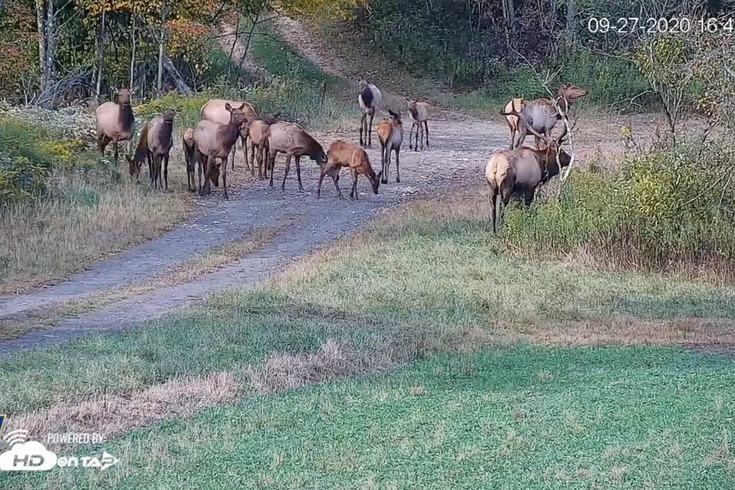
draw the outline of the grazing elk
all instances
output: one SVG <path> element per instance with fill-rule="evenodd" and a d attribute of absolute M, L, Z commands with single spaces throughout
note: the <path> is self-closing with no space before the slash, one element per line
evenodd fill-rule
<path fill-rule="evenodd" d="M 131 176 L 135 173 L 138 177 L 143 160 L 147 159 L 149 167 L 149 176 L 153 187 L 168 190 L 167 179 L 168 162 L 173 141 L 172 135 L 174 118 L 176 113 L 174 109 L 165 109 L 161 115 L 156 116 L 143 126 L 134 157 L 126 156 L 129 163 Z M 161 168 L 163 164 L 163 180 L 161 176 Z"/>
<path fill-rule="evenodd" d="M 534 133 L 537 148 L 540 140 L 538 133 L 549 137 L 558 120 L 563 119 L 568 120 L 568 111 L 572 102 L 587 95 L 587 91 L 573 84 L 565 83 L 559 87 L 555 100 L 561 112 L 557 112 L 552 101 L 547 98 L 539 98 L 526 102 L 524 107 L 521 111 L 512 110 L 499 111 L 502 116 L 519 116 L 519 137 L 516 147 L 523 143 L 529 130 Z M 564 135 L 567 129 L 565 124 Z"/>
<path fill-rule="evenodd" d="M 327 162 L 327 157 L 321 145 L 299 125 L 295 123 L 280 121 L 269 126 L 268 147 L 268 160 L 270 168 L 270 187 L 273 187 L 273 179 L 276 155 L 280 152 L 286 155 L 285 171 L 281 189 L 285 191 L 285 182 L 290 169 L 291 158 L 295 156 L 296 169 L 299 188 L 299 192 L 304 192 L 300 172 L 300 158 L 306 154 L 321 167 Z"/>
<path fill-rule="evenodd" d="M 360 145 L 364 147 L 363 132 L 368 143 L 367 147 L 371 147 L 371 136 L 373 119 L 378 109 L 379 110 L 382 103 L 382 93 L 375 85 L 367 83 L 364 79 L 359 82 L 360 92 L 358 96 L 358 102 L 362 112 L 360 132 Z M 367 118 L 369 115 L 369 124 Z"/>
<path fill-rule="evenodd" d="M 280 115 L 280 111 L 270 116 L 266 116 L 262 119 L 248 120 L 247 126 L 245 130 L 251 143 L 251 175 L 254 175 L 255 162 L 257 157 L 259 173 L 259 180 L 263 180 L 263 161 L 268 152 L 268 143 L 269 129 L 270 125 L 275 123 Z M 265 178 L 267 178 L 268 167 L 266 164 L 265 169 Z"/>
<path fill-rule="evenodd" d="M 182 143 L 187 172 L 187 191 L 196 191 L 195 175 L 194 177 L 196 162 L 194 155 L 194 142 L 193 138 L 194 128 L 187 128 L 184 132 L 182 138 Z"/>
<path fill-rule="evenodd" d="M 519 194 L 523 196 L 526 206 L 531 206 L 537 187 L 559 174 L 561 168 L 568 166 L 571 162 L 571 157 L 561 147 L 564 136 L 563 134 L 557 141 L 550 141 L 546 138 L 541 139 L 544 143 L 537 149 L 522 147 L 510 150 L 499 150 L 492 155 L 485 169 L 485 177 L 490 189 L 491 216 L 493 225 L 493 231 L 497 233 L 496 221 L 500 216 L 502 208 L 508 204 L 512 195 Z"/>
<path fill-rule="evenodd" d="M 427 122 L 429 118 L 429 112 L 428 114 L 429 105 L 427 102 L 415 101 L 410 101 L 408 107 L 408 113 L 413 122 L 409 137 L 409 148 L 418 151 L 419 139 L 423 150 L 423 135 L 425 129 L 426 142 L 426 146 L 429 147 L 429 132 Z M 416 127 L 416 143 L 413 147 L 412 133 Z"/>
<path fill-rule="evenodd" d="M 106 102 L 102 104 L 96 109 L 98 149 L 103 156 L 105 148 L 111 141 L 114 145 L 114 157 L 115 165 L 118 165 L 118 143 L 122 141 L 130 141 L 134 132 L 135 126 L 135 121 L 131 106 L 131 97 L 135 92 L 127 89 L 114 90 L 114 92 L 117 96 L 118 103 L 110 102 Z"/>
<path fill-rule="evenodd" d="M 381 146 L 381 165 L 382 183 L 387 185 L 389 170 L 391 153 L 395 150 L 396 160 L 396 182 L 400 183 L 399 159 L 400 147 L 402 143 L 403 133 L 403 127 L 400 114 L 388 109 L 391 118 L 383 118 L 378 125 L 377 131 Z"/>
<path fill-rule="evenodd" d="M 194 149 L 194 156 L 199 165 L 199 180 L 200 196 L 210 192 L 210 181 L 217 187 L 221 166 L 224 194 L 224 199 L 228 200 L 226 175 L 228 157 L 237 140 L 241 135 L 241 130 L 246 122 L 246 117 L 243 111 L 246 107 L 244 103 L 237 108 L 226 102 L 225 108 L 230 114 L 230 119 L 226 125 L 200 119 L 193 133 Z M 205 173 L 204 189 L 201 184 L 202 167 Z M 221 159 L 223 164 L 217 165 L 216 160 Z"/>
<path fill-rule="evenodd" d="M 332 178 L 340 200 L 344 198 L 338 185 L 339 175 L 342 166 L 349 168 L 352 178 L 353 183 L 350 198 L 358 199 L 357 182 L 359 174 L 365 175 L 370 181 L 374 194 L 378 194 L 378 191 L 381 180 L 382 170 L 376 175 L 372 168 L 366 151 L 361 147 L 351 142 L 341 139 L 337 139 L 332 142 L 329 147 L 327 153 L 327 162 L 322 168 L 317 189 L 317 197 L 320 197 L 321 186 L 325 175 L 329 174 Z"/>
<path fill-rule="evenodd" d="M 255 106 L 251 103 L 246 101 L 240 100 L 211 99 L 203 105 L 200 111 L 200 119 L 209 121 L 223 125 L 227 125 L 230 120 L 230 114 L 226 109 L 226 105 L 229 104 L 232 108 L 244 104 L 243 114 L 249 119 L 258 119 L 258 114 Z M 248 135 L 245 133 L 240 135 L 243 151 L 246 169 L 248 169 L 247 141 Z M 235 165 L 236 144 L 232 148 L 232 168 L 234 171 Z"/>
<path fill-rule="evenodd" d="M 514 97 L 505 105 L 504 112 L 509 114 L 504 116 L 509 127 L 510 135 L 510 142 L 509 149 L 514 149 L 521 144 L 516 145 L 516 136 L 519 130 L 519 117 L 509 113 L 514 112 L 521 112 L 525 107 L 525 100 L 521 97 Z"/>

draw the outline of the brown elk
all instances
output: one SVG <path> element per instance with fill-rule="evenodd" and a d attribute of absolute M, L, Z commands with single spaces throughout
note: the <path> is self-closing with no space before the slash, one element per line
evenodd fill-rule
<path fill-rule="evenodd" d="M 194 128 L 187 128 L 183 134 L 182 139 L 182 143 L 187 172 L 187 191 L 196 191 L 195 175 L 194 177 L 196 162 L 194 155 L 194 143 L 193 136 Z"/>
<path fill-rule="evenodd" d="M 342 166 L 349 168 L 352 178 L 353 183 L 350 198 L 358 199 L 357 182 L 359 174 L 365 175 L 370 181 L 374 194 L 378 194 L 378 191 L 381 180 L 382 170 L 376 175 L 373 170 L 366 152 L 363 148 L 351 142 L 341 139 L 337 139 L 332 142 L 329 147 L 327 153 L 327 162 L 322 168 L 317 189 L 317 197 L 320 197 L 321 186 L 325 175 L 329 174 L 332 178 L 340 200 L 344 198 L 338 185 L 339 175 Z"/>
<path fill-rule="evenodd" d="M 561 112 L 557 112 L 551 99 L 545 98 L 539 98 L 526 102 L 524 107 L 521 111 L 511 110 L 499 111 L 502 116 L 519 116 L 519 136 L 516 148 L 524 142 L 528 131 L 534 133 L 537 148 L 542 134 L 549 137 L 558 120 L 563 119 L 568 120 L 568 111 L 571 106 L 572 102 L 587 95 L 587 91 L 573 84 L 565 83 L 559 87 L 555 101 Z M 562 134 L 566 134 L 567 128 L 566 123 Z"/>
<path fill-rule="evenodd" d="M 126 156 L 130 166 L 131 176 L 135 170 L 135 176 L 139 175 L 141 165 L 144 159 L 147 159 L 149 166 L 149 174 L 153 188 L 164 188 L 168 191 L 167 176 L 168 164 L 171 148 L 173 144 L 172 134 L 173 130 L 173 123 L 176 112 L 172 109 L 165 109 L 161 115 L 156 116 L 143 126 L 134 157 Z M 163 164 L 163 180 L 161 176 L 161 168 Z"/>
<path fill-rule="evenodd" d="M 428 126 L 429 114 L 428 110 L 430 106 L 427 102 L 417 101 L 409 101 L 408 111 L 409 115 L 413 122 L 409 137 L 409 148 L 418 151 L 418 145 L 421 140 L 421 146 L 423 150 L 423 135 L 425 129 L 426 145 L 429 148 L 429 133 Z M 416 127 L 416 143 L 414 147 L 412 137 L 414 129 Z"/>
<path fill-rule="evenodd" d="M 209 121 L 226 126 L 229 122 L 230 118 L 230 114 L 226 109 L 226 104 L 230 104 L 231 108 L 244 104 L 243 112 L 246 117 L 253 120 L 258 119 L 258 115 L 256 107 L 251 102 L 241 100 L 215 99 L 211 99 L 203 105 L 200 111 L 200 119 Z M 245 166 L 248 169 L 247 133 L 240 135 L 243 150 Z M 232 168 L 234 171 L 235 163 L 236 145 L 232 147 Z"/>
<path fill-rule="evenodd" d="M 285 171 L 281 189 L 285 191 L 285 182 L 290 169 L 291 157 L 295 158 L 297 176 L 300 193 L 304 191 L 300 173 L 300 158 L 306 154 L 321 167 L 327 162 L 327 157 L 321 145 L 299 125 L 295 123 L 281 121 L 270 125 L 268 140 L 268 160 L 270 167 L 270 187 L 273 187 L 273 179 L 276 155 L 280 152 L 286 155 Z"/>
<path fill-rule="evenodd" d="M 269 129 L 270 125 L 275 123 L 280 115 L 280 111 L 270 116 L 266 116 L 262 119 L 248 120 L 247 126 L 245 130 L 251 143 L 251 174 L 254 175 L 255 162 L 257 158 L 259 173 L 259 180 L 263 180 L 263 162 L 268 152 L 268 143 Z M 268 167 L 266 164 L 265 173 L 265 178 L 267 178 L 268 172 Z"/>
<path fill-rule="evenodd" d="M 399 154 L 403 136 L 403 127 L 400 114 L 388 109 L 391 118 L 383 118 L 378 125 L 377 129 L 379 140 L 381 144 L 381 165 L 382 183 L 387 185 L 388 179 L 391 153 L 395 150 L 396 160 L 396 182 L 400 184 L 400 174 L 399 167 L 400 159 Z"/>
<path fill-rule="evenodd" d="M 519 130 L 519 120 L 518 116 L 511 115 L 510 112 L 521 112 L 525 106 L 525 100 L 521 97 L 514 97 L 505 105 L 504 112 L 509 114 L 504 116 L 509 127 L 510 135 L 510 142 L 509 149 L 514 149 L 516 146 L 520 146 L 520 143 L 517 145 L 515 140 Z"/>
<path fill-rule="evenodd" d="M 225 108 L 230 114 L 230 119 L 226 125 L 219 124 L 206 120 L 200 120 L 193 132 L 194 150 L 194 156 L 199 165 L 199 180 L 200 196 L 210 192 L 210 181 L 217 187 L 221 165 L 222 178 L 224 193 L 224 199 L 228 201 L 227 186 L 227 161 L 230 153 L 237 140 L 241 135 L 241 130 L 247 120 L 243 111 L 245 104 L 233 108 L 230 104 L 226 103 Z M 204 189 L 201 184 L 202 167 L 205 173 Z M 223 164 L 217 164 L 217 158 L 221 160 Z"/>
<path fill-rule="evenodd" d="M 561 168 L 566 167 L 571 163 L 571 156 L 561 148 L 564 134 L 557 140 L 553 141 L 543 138 L 543 144 L 537 149 L 522 147 L 510 150 L 499 150 L 492 155 L 485 169 L 485 177 L 490 189 L 491 218 L 493 225 L 493 231 L 497 233 L 496 221 L 500 216 L 503 207 L 507 206 L 512 195 L 519 194 L 523 196 L 526 206 L 530 206 L 534 198 L 537 187 L 559 174 Z"/>
<path fill-rule="evenodd" d="M 371 136 L 373 119 L 377 111 L 379 110 L 382 103 L 382 93 L 375 85 L 367 83 L 364 79 L 359 82 L 360 92 L 357 99 L 362 112 L 360 132 L 360 145 L 364 147 L 363 132 L 368 143 L 367 147 L 371 147 Z M 369 124 L 368 121 L 368 115 L 369 117 Z"/>
<path fill-rule="evenodd" d="M 135 128 L 135 121 L 131 106 L 131 97 L 135 92 L 124 88 L 114 92 L 117 96 L 118 103 L 110 102 L 106 102 L 102 104 L 96 109 L 98 149 L 103 156 L 105 149 L 111 141 L 114 145 L 114 157 L 115 165 L 118 165 L 118 143 L 124 141 L 130 142 Z"/>

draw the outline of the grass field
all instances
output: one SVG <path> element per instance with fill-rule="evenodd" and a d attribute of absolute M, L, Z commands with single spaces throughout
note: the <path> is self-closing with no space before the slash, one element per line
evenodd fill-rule
<path fill-rule="evenodd" d="M 122 462 L 101 474 L 81 469 L 33 475 L 0 475 L 4 488 L 169 488 L 175 481 L 190 488 L 253 488 L 470 488 L 504 485 L 510 488 L 732 488 L 735 464 L 730 452 L 733 412 L 732 359 L 671 344 L 733 343 L 733 290 L 664 276 L 596 272 L 571 263 L 529 262 L 506 255 L 488 232 L 483 201 L 461 195 L 444 201 L 417 202 L 380 220 L 363 234 L 343 241 L 294 266 L 278 279 L 254 290 L 224 293 L 199 307 L 136 330 L 80 339 L 59 347 L 15 355 L 0 362 L 4 386 L 0 406 L 12 415 L 10 422 L 33 432 L 96 431 L 108 436 L 104 448 Z M 94 451 L 94 447 L 63 448 L 63 455 Z"/>

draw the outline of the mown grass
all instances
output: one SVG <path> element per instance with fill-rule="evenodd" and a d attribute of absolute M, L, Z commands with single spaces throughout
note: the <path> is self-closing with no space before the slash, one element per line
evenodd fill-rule
<path fill-rule="evenodd" d="M 181 376 L 193 376 L 217 371 L 238 370 L 249 364 L 257 365 L 275 350 L 292 354 L 313 352 L 330 339 L 345 343 L 361 356 L 382 349 L 398 361 L 405 362 L 420 354 L 523 339 L 536 342 L 589 343 L 707 343 L 735 341 L 733 289 L 659 275 L 596 272 L 564 262 L 532 262 L 503 253 L 487 229 L 486 203 L 462 196 L 448 200 L 435 200 L 392 213 L 364 234 L 336 244 L 308 261 L 292 266 L 280 279 L 256 289 L 221 293 L 198 308 L 142 328 L 113 335 L 93 336 L 35 352 L 19 353 L 0 361 L 0 374 L 7 388 L 0 397 L 0 405 L 13 414 L 46 408 L 56 403 L 88 399 L 102 393 L 126 393 Z"/>
<path fill-rule="evenodd" d="M 209 408 L 190 419 L 165 422 L 132 431 L 103 445 L 70 451 L 80 455 L 107 450 L 121 461 L 103 473 L 83 469 L 55 471 L 51 473 L 1 475 L 7 489 L 72 488 L 168 488 L 173 480 L 190 488 L 275 488 L 279 489 L 384 488 L 429 488 L 586 489 L 590 488 L 729 489 L 735 482 L 735 460 L 731 455 L 732 421 L 735 416 L 732 360 L 669 348 L 548 348 L 520 346 L 471 354 L 436 356 L 389 375 L 334 382 L 270 396 L 248 397 L 238 404 Z"/>

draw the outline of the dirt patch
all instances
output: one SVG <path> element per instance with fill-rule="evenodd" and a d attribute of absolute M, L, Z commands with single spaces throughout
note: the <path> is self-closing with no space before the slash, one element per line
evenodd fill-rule
<path fill-rule="evenodd" d="M 120 435 L 133 428 L 149 425 L 161 420 L 187 417 L 200 410 L 216 405 L 231 402 L 237 399 L 242 393 L 242 386 L 232 373 L 221 372 L 194 379 L 170 381 L 160 385 L 153 386 L 143 391 L 124 395 L 107 395 L 74 405 L 62 404 L 56 405 L 47 410 L 9 417 L 7 430 L 22 429 L 28 430 L 30 438 L 45 442 L 48 433 L 100 433 L 107 439 Z M 62 448 L 62 444 L 45 444 L 49 449 Z"/>

